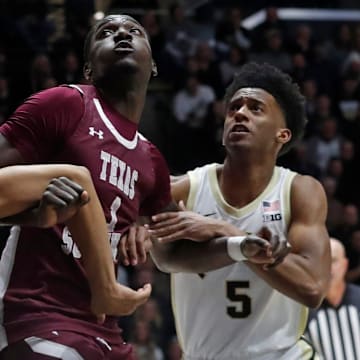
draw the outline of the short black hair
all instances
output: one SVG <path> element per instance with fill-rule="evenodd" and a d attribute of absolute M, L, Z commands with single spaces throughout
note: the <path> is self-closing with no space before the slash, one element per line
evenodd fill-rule
<path fill-rule="evenodd" d="M 104 24 L 110 21 L 115 17 L 119 16 L 126 17 L 143 28 L 143 27 L 136 19 L 131 16 L 124 14 L 112 14 L 114 15 L 109 15 L 98 21 L 91 27 L 87 34 L 84 42 L 83 53 L 84 62 L 88 62 L 89 61 L 89 57 L 90 47 L 92 40 L 93 36 L 99 27 L 100 27 Z M 147 32 L 144 29 L 147 38 L 149 39 Z"/>
<path fill-rule="evenodd" d="M 265 90 L 273 96 L 280 106 L 284 115 L 287 127 L 291 130 L 292 136 L 291 140 L 282 147 L 279 153 L 280 156 L 290 150 L 303 136 L 307 122 L 305 110 L 305 98 L 301 93 L 298 84 L 292 81 L 291 77 L 277 68 L 267 63 L 260 64 L 253 61 L 242 66 L 240 72 L 235 75 L 233 80 L 226 90 L 224 99 L 227 106 L 234 94 L 241 88 L 259 88 Z"/>

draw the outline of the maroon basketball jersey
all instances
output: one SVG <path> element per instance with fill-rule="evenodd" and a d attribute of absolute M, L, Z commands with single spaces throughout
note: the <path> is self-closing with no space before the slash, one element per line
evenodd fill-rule
<path fill-rule="evenodd" d="M 109 236 L 114 255 L 120 236 L 140 215 L 151 215 L 161 210 L 171 202 L 169 175 L 165 161 L 157 149 L 137 131 L 137 125 L 120 115 L 102 100 L 99 94 L 93 86 L 69 87 L 64 86 L 50 89 L 34 95 L 18 108 L 11 118 L 0 127 L 0 131 L 20 152 L 28 163 L 68 163 L 85 166 L 89 169 L 105 213 L 108 224 Z M 114 318 L 107 318 L 105 325 L 98 325 L 89 308 L 90 292 L 84 270 L 81 264 L 81 256 L 67 229 L 61 226 L 51 229 L 42 229 L 13 227 L 0 263 L 0 319 L 2 323 L 0 330 L 0 349 L 9 343 L 50 330 L 70 330 L 94 336 L 100 336 L 111 342 L 120 342 L 119 329 Z"/>

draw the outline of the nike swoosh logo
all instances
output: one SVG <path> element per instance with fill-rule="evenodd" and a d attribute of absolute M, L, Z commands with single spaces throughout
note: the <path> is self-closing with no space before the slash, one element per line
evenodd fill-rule
<path fill-rule="evenodd" d="M 216 215 L 216 212 L 212 212 L 214 213 L 202 214 L 202 216 L 207 217 L 214 215 Z"/>

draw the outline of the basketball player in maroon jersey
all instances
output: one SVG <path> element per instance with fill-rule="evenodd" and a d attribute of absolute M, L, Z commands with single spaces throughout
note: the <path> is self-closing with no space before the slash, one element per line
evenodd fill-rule
<path fill-rule="evenodd" d="M 152 215 L 171 205 L 169 173 L 165 162 L 158 150 L 138 133 L 138 125 L 144 105 L 148 82 L 155 68 L 147 35 L 141 25 L 130 16 L 114 15 L 105 18 L 91 29 L 85 43 L 85 76 L 93 84 L 86 86 L 62 86 L 46 90 L 28 98 L 0 128 L 0 166 L 24 163 L 68 163 L 85 166 L 90 172 L 107 220 L 110 243 L 115 256 L 118 248 L 124 252 L 128 249 L 128 261 L 134 265 L 145 258 L 143 244 L 138 240 L 144 237 L 125 236 L 128 230 L 140 215 Z M 2 353 L 2 359 L 44 360 L 49 359 L 84 359 L 88 360 L 107 359 L 134 359 L 132 347 L 123 342 L 116 318 L 108 317 L 102 325 L 98 323 L 90 308 L 91 294 L 84 270 L 80 262 L 81 255 L 66 226 L 61 225 L 50 229 L 41 229 L 29 227 L 13 229 L 1 259 L 0 274 L 2 281 L 0 285 L 0 349 L 4 349 Z"/>

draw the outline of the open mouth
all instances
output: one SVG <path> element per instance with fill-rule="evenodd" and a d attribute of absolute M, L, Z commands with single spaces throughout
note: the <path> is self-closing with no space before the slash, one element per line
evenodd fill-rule
<path fill-rule="evenodd" d="M 249 133 L 249 129 L 245 126 L 241 124 L 237 124 L 232 127 L 231 132 L 242 133 Z"/>
<path fill-rule="evenodd" d="M 115 45 L 114 50 L 114 51 L 119 52 L 133 52 L 134 50 L 132 46 L 128 41 L 124 41 L 122 40 Z"/>

